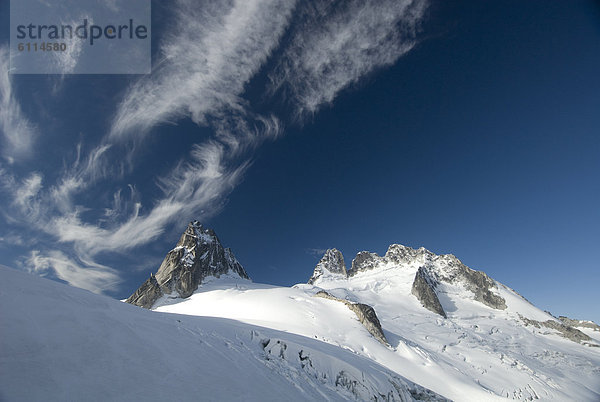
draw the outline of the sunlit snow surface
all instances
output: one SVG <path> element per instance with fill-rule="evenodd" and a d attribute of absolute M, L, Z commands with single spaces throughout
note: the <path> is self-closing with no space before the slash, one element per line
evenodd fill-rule
<path fill-rule="evenodd" d="M 508 309 L 495 310 L 473 300 L 473 295 L 459 285 L 445 286 L 439 298 L 448 316 L 448 320 L 425 309 L 410 292 L 417 266 L 386 266 L 363 272 L 349 279 L 333 275 L 318 281 L 315 286 L 302 284 L 287 288 L 257 284 L 244 280 L 214 280 L 201 286 L 188 300 L 162 298 L 155 306 L 156 311 L 227 318 L 320 340 L 372 359 L 408 379 L 453 400 L 461 401 L 514 400 L 600 401 L 600 348 L 581 345 L 560 337 L 551 329 L 525 326 L 518 315 L 543 322 L 555 318 L 536 308 L 511 290 L 498 283 L 498 292 L 506 301 Z M 375 308 L 391 347 L 386 347 L 373 338 L 361 325 L 354 314 L 341 303 L 312 296 L 322 288 L 338 297 L 368 304 Z M 598 332 L 584 330 L 591 338 L 600 339 Z"/>
<path fill-rule="evenodd" d="M 374 399 L 411 400 L 415 397 L 434 401 L 440 398 L 367 358 L 318 340 L 222 318 L 198 317 L 153 312 L 105 297 L 0 266 L 0 401 L 268 401 L 369 400 Z M 271 291 L 284 294 L 286 290 L 255 285 L 243 280 L 242 285 L 251 286 L 259 292 Z M 232 284 L 232 294 L 247 291 Z"/>

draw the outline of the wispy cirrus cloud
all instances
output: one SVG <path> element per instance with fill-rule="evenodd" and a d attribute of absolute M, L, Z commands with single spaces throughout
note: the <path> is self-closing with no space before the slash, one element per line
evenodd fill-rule
<path fill-rule="evenodd" d="M 92 262 L 80 261 L 76 261 L 59 251 L 50 251 L 45 253 L 34 249 L 25 260 L 24 263 L 28 270 L 39 275 L 43 275 L 49 272 L 73 286 L 89 290 L 95 293 L 101 293 L 114 287 L 121 282 L 118 271 L 106 266 Z"/>
<path fill-rule="evenodd" d="M 11 222 L 34 221 L 41 215 L 44 204 L 40 194 L 43 186 L 41 174 L 36 172 L 31 173 L 30 175 L 20 180 L 0 166 L 0 187 L 4 192 L 9 194 L 11 201 L 10 205 L 4 205 L 0 209 L 7 221 Z"/>
<path fill-rule="evenodd" d="M 1 153 L 5 160 L 10 163 L 30 155 L 33 147 L 35 138 L 37 134 L 37 129 L 33 123 L 26 117 L 13 93 L 13 88 L 9 70 L 10 50 L 5 46 L 0 46 L 0 125 L 2 149 Z"/>
<path fill-rule="evenodd" d="M 0 238 L 0 248 L 4 245 L 11 246 L 22 246 L 26 244 L 26 240 L 21 236 L 17 234 L 11 233 L 6 234 L 8 235 L 2 236 Z"/>
<path fill-rule="evenodd" d="M 314 114 L 321 106 L 332 103 L 340 91 L 357 82 L 376 69 L 390 65 L 416 45 L 416 34 L 427 5 L 426 0 L 352 0 L 340 2 L 311 2 L 302 9 L 301 24 L 297 25 L 292 39 L 275 71 L 271 75 L 272 84 L 271 92 L 283 91 L 294 106 L 298 117 Z"/>
<path fill-rule="evenodd" d="M 307 254 L 309 254 L 312 256 L 320 258 L 324 255 L 327 250 L 328 249 L 314 248 L 310 248 L 306 249 Z"/>
<path fill-rule="evenodd" d="M 164 57 L 154 74 L 135 83 L 126 94 L 117 111 L 112 128 L 102 143 L 64 174 L 59 184 L 50 188 L 49 193 L 61 212 L 48 217 L 49 226 L 60 242 L 72 244 L 79 254 L 90 258 L 103 251 L 123 251 L 151 242 L 164 232 L 165 227 L 181 216 L 209 216 L 219 210 L 223 197 L 232 191 L 249 165 L 248 159 L 243 157 L 245 151 L 256 146 L 265 139 L 275 138 L 281 133 L 281 124 L 276 117 L 258 115 L 248 110 L 239 96 L 245 85 L 263 64 L 283 33 L 294 3 L 289 1 L 254 1 L 200 6 L 190 1 L 179 1 L 175 10 L 176 30 L 169 33 L 162 50 Z M 110 152 L 121 143 L 146 134 L 154 125 L 184 116 L 190 117 L 199 124 L 208 124 L 213 128 L 214 138 L 194 145 L 187 159 L 176 164 L 170 173 L 156 180 L 165 197 L 155 201 L 146 214 L 140 214 L 141 202 L 123 220 L 119 191 L 115 192 L 113 205 L 105 210 L 110 218 L 103 221 L 113 223 L 103 228 L 96 222 L 85 222 L 73 201 L 74 195 L 113 173 Z"/>
<path fill-rule="evenodd" d="M 262 0 L 200 3 L 189 0 L 180 0 L 173 3 L 171 9 L 171 30 L 165 33 L 152 74 L 135 81 L 125 93 L 114 114 L 110 130 L 100 144 L 83 157 L 65 177 L 64 185 L 55 191 L 65 197 L 108 177 L 123 176 L 132 165 L 137 146 L 154 126 L 164 123 L 174 123 L 183 118 L 190 118 L 200 125 L 210 126 L 215 134 L 215 138 L 228 148 L 228 155 L 238 154 L 261 143 L 264 139 L 275 138 L 281 131 L 281 124 L 275 116 L 262 116 L 250 111 L 247 102 L 241 97 L 246 85 L 265 63 L 278 43 L 291 17 L 295 0 Z M 115 154 L 124 153 L 119 163 L 115 164 Z"/>
<path fill-rule="evenodd" d="M 109 228 L 101 228 L 96 223 L 84 223 L 77 212 L 56 217 L 51 220 L 48 230 L 53 230 L 60 242 L 73 244 L 80 254 L 90 257 L 104 251 L 122 251 L 146 244 L 161 235 L 168 224 L 172 223 L 180 216 L 191 216 L 203 210 L 202 215 L 208 216 L 219 209 L 219 199 L 235 187 L 248 165 L 244 164 L 231 169 L 225 167 L 225 147 L 214 140 L 207 144 L 195 146 L 191 152 L 191 161 L 182 162 L 173 169 L 170 174 L 160 179 L 160 186 L 165 195 L 144 215 L 139 215 L 139 204 L 127 220 Z"/>
<path fill-rule="evenodd" d="M 192 147 L 189 158 L 181 161 L 166 175 L 158 179 L 158 184 L 164 196 L 155 202 L 146 214 L 140 214 L 142 204 L 133 186 L 129 187 L 131 196 L 124 200 L 119 190 L 114 194 L 112 204 L 105 211 L 103 218 L 90 222 L 81 216 L 90 210 L 74 201 L 75 196 L 85 185 L 73 176 L 66 173 L 58 184 L 44 187 L 44 176 L 35 172 L 20 181 L 2 169 L 2 188 L 13 200 L 11 204 L 2 208 L 6 220 L 13 224 L 25 225 L 29 229 L 54 239 L 61 245 L 61 251 L 34 244 L 37 252 L 21 262 L 22 267 L 35 267 L 35 273 L 51 273 L 73 285 L 97 292 L 109 289 L 117 283 L 116 270 L 95 262 L 96 256 L 102 252 L 119 253 L 147 244 L 163 234 L 168 225 L 179 221 L 182 216 L 198 216 L 206 218 L 220 209 L 223 197 L 231 191 L 240 180 L 249 165 L 248 161 L 229 166 L 230 147 L 214 139 Z M 7 237 L 0 240 L 4 242 L 9 241 Z M 86 272 L 90 274 L 89 278 L 84 277 Z"/>
<path fill-rule="evenodd" d="M 38 195 L 42 187 L 42 176 L 38 173 L 33 173 L 23 181 L 20 186 L 15 188 L 14 199 L 14 203 L 25 212 L 31 213 L 39 208 L 37 206 L 38 202 Z"/>
<path fill-rule="evenodd" d="M 175 121 L 183 117 L 191 117 L 196 123 L 207 124 L 210 116 L 226 110 L 231 113 L 245 114 L 244 101 L 240 97 L 246 85 L 263 65 L 276 47 L 289 22 L 295 4 L 294 0 L 241 0 L 225 2 L 198 2 L 191 0 L 178 0 L 174 8 L 175 29 L 167 34 L 161 46 L 160 55 L 152 75 L 137 82 L 131 87 L 119 106 L 110 133 L 110 139 L 143 135 L 156 124 Z"/>

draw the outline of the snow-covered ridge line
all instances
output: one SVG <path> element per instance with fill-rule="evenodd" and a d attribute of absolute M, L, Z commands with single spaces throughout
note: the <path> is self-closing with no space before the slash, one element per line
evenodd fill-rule
<path fill-rule="evenodd" d="M 446 318 L 446 314 L 439 300 L 438 293 L 442 292 L 445 285 L 461 285 L 472 294 L 473 299 L 493 308 L 502 310 L 506 308 L 506 303 L 498 293 L 496 283 L 483 272 L 472 270 L 451 254 L 437 255 L 424 248 L 415 249 L 398 244 L 391 244 L 383 257 L 367 251 L 360 251 L 352 261 L 351 269 L 347 272 L 344 263 L 343 255 L 336 249 L 327 250 L 317 265 L 308 283 L 318 285 L 323 281 L 347 279 L 383 270 L 394 269 L 416 269 L 412 283 L 412 294 L 419 299 L 425 308 Z"/>
<path fill-rule="evenodd" d="M 336 249 L 328 249 L 317 265 L 308 283 L 319 286 L 330 281 L 336 282 L 343 281 L 352 282 L 353 278 L 372 276 L 386 276 L 386 271 L 401 270 L 415 273 L 411 288 L 411 294 L 417 298 L 425 308 L 447 319 L 447 314 L 439 298 L 447 300 L 447 294 L 458 292 L 462 295 L 496 310 L 505 310 L 507 306 L 506 301 L 499 292 L 499 284 L 482 271 L 476 271 L 466 266 L 455 256 L 451 254 L 437 255 L 423 247 L 416 249 L 398 244 L 391 244 L 383 257 L 367 251 L 360 251 L 352 261 L 352 267 L 347 272 L 342 253 Z M 566 317 L 557 318 L 552 316 L 540 321 L 518 315 L 525 325 L 531 325 L 537 328 L 544 327 L 556 330 L 559 335 L 574 342 L 583 343 L 589 346 L 598 346 L 592 338 L 575 328 L 580 327 L 600 331 L 600 326 L 581 320 L 572 320 Z M 530 303 L 524 298 L 525 302 Z"/>

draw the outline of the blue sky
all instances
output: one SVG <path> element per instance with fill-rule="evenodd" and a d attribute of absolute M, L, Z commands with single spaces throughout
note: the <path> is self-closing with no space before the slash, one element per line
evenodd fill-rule
<path fill-rule="evenodd" d="M 153 72 L 150 76 L 106 75 L 8 75 L 8 1 L 0 3 L 2 30 L 0 37 L 0 212 L 0 263 L 119 298 L 127 297 L 157 266 L 191 219 L 198 219 L 214 229 L 257 282 L 287 285 L 307 281 L 323 249 L 337 247 L 349 262 L 360 249 L 383 254 L 390 244 L 398 243 L 456 255 L 464 262 L 513 288 L 544 310 L 600 322 L 597 306 L 600 232 L 600 6 L 595 1 L 339 1 L 305 2 L 256 0 L 234 3 L 181 1 L 153 4 Z"/>

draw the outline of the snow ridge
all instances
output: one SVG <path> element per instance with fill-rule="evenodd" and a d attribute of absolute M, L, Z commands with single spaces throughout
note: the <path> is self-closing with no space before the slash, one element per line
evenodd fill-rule
<path fill-rule="evenodd" d="M 472 270 L 451 254 L 437 255 L 424 248 L 415 249 L 398 244 L 392 244 L 384 256 L 380 257 L 375 253 L 360 251 L 352 261 L 350 270 L 346 272 L 342 254 L 336 249 L 327 250 L 325 254 L 316 267 L 308 283 L 316 285 L 323 282 L 339 279 L 350 278 L 371 272 L 394 267 L 398 269 L 410 269 L 410 267 L 417 267 L 413 281 L 412 294 L 416 296 L 426 308 L 444 317 L 446 314 L 439 300 L 438 292 L 443 291 L 444 285 L 461 285 L 472 294 L 473 299 L 493 308 L 502 310 L 506 308 L 506 302 L 497 293 L 497 287 L 494 281 L 483 272 Z"/>

